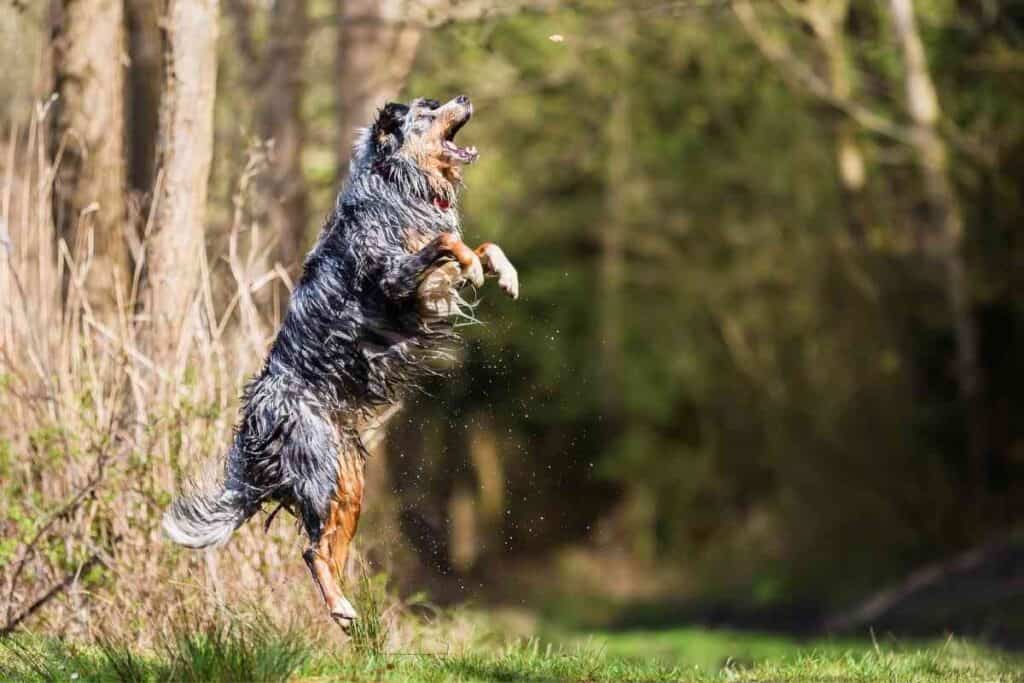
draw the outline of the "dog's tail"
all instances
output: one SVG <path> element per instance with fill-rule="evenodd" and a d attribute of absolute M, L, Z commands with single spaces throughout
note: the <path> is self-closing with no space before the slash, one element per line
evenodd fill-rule
<path fill-rule="evenodd" d="M 227 541 L 233 532 L 252 516 L 258 507 L 253 505 L 242 492 L 235 489 L 228 482 L 206 490 L 195 487 L 174 500 L 164 516 L 162 526 L 168 537 L 175 543 L 197 549 L 222 545 Z"/>

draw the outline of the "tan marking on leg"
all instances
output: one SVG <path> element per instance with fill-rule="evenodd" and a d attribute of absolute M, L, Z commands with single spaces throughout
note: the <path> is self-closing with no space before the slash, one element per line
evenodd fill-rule
<path fill-rule="evenodd" d="M 344 459 L 340 471 L 337 501 L 332 507 L 332 520 L 333 532 L 327 539 L 329 553 L 334 571 L 340 576 L 344 575 L 350 544 L 356 533 L 361 510 L 364 484 L 363 465 L 359 456 L 354 455 Z"/>
<path fill-rule="evenodd" d="M 442 248 L 450 252 L 453 256 L 464 268 L 469 266 L 478 258 L 470 248 L 460 239 L 456 236 L 450 233 L 443 233 L 439 236 Z"/>
<path fill-rule="evenodd" d="M 361 509 L 364 484 L 362 459 L 358 453 L 348 453 L 340 457 L 338 487 L 328 512 L 319 541 L 304 553 L 304 558 L 319 589 L 330 614 L 344 631 L 348 631 L 358 614 L 343 593 L 338 580 L 343 577 L 351 542 L 356 532 Z"/>
<path fill-rule="evenodd" d="M 482 286 L 484 279 L 483 266 L 478 255 L 456 236 L 449 233 L 442 233 L 440 236 L 442 248 L 450 252 L 459 263 L 464 277 L 475 286 Z"/>
<path fill-rule="evenodd" d="M 334 611 L 338 604 L 341 593 L 332 573 L 327 559 L 319 550 L 320 544 L 305 549 L 303 557 L 312 576 L 313 580 L 330 612 Z"/>

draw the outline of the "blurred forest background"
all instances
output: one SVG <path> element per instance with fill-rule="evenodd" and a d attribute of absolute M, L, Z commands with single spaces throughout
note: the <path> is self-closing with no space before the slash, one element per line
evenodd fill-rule
<path fill-rule="evenodd" d="M 115 621 L 146 635 L 151 616 L 175 604 L 258 602 L 320 618 L 300 557 L 302 537 L 281 519 L 265 533 L 256 519 L 223 550 L 201 555 L 172 547 L 160 537 L 159 518 L 177 484 L 227 445 L 241 385 L 261 361 L 302 261 L 344 180 L 353 134 L 387 99 L 470 94 L 477 112 L 463 139 L 480 147 L 482 159 L 468 172 L 462 219 L 471 242 L 498 241 L 519 269 L 524 296 L 512 303 L 487 287 L 453 376 L 411 400 L 371 459 L 367 513 L 357 542 L 365 565 L 386 573 L 398 593 L 426 590 L 433 600 L 511 604 L 590 619 L 716 619 L 792 628 L 857 628 L 886 619 L 1007 636 L 1022 633 L 1024 557 L 1018 538 L 1024 490 L 1024 7 L 1018 0 L 515 0 L 0 0 L 0 603 L 0 625 L 82 633 Z"/>

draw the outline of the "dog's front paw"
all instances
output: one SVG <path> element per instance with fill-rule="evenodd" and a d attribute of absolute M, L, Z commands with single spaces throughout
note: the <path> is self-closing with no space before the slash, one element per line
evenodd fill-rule
<path fill-rule="evenodd" d="M 517 271 L 511 263 L 506 261 L 507 267 L 500 269 L 496 269 L 499 287 L 509 296 L 514 300 L 518 298 L 519 294 L 519 283 Z"/>
<path fill-rule="evenodd" d="M 517 271 L 500 247 L 494 244 L 488 244 L 483 247 L 483 254 L 488 265 L 489 272 L 498 277 L 499 287 L 509 296 L 513 299 L 517 299 L 519 294 L 519 283 Z"/>
<path fill-rule="evenodd" d="M 484 270 L 480 258 L 474 253 L 472 259 L 466 264 L 462 266 L 462 276 L 476 287 L 481 287 L 484 283 Z"/>

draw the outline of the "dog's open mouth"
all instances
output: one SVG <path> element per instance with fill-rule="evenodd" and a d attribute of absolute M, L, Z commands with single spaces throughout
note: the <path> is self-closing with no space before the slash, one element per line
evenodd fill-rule
<path fill-rule="evenodd" d="M 472 116 L 472 106 L 466 110 L 466 114 L 452 125 L 445 136 L 442 146 L 447 155 L 451 158 L 459 162 L 469 164 L 474 162 L 478 156 L 478 151 L 475 146 L 461 147 L 454 142 L 455 135 L 462 129 Z"/>

